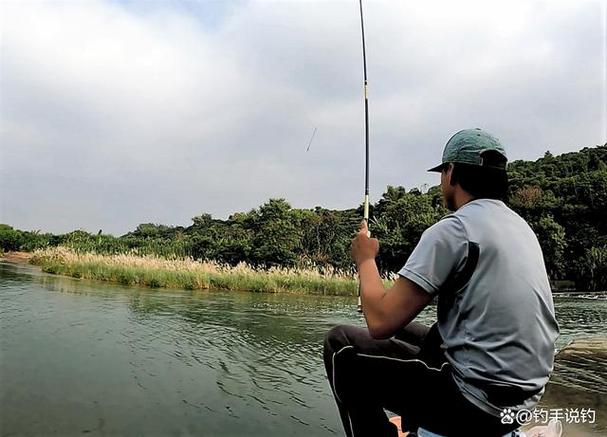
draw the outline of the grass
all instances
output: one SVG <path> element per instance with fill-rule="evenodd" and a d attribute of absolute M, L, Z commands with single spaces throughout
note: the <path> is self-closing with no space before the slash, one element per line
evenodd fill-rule
<path fill-rule="evenodd" d="M 312 294 L 353 296 L 357 294 L 358 282 L 354 275 L 334 270 L 322 272 L 312 269 L 273 268 L 266 270 L 242 264 L 235 266 L 222 265 L 214 262 L 201 262 L 190 259 L 167 259 L 154 256 L 121 255 L 101 255 L 93 253 L 77 253 L 66 248 L 60 247 L 36 251 L 30 262 L 40 266 L 44 272 L 81 278 L 106 281 L 128 285 L 136 285 L 157 288 L 172 288 L 193 290 L 208 289 L 235 290 L 272 293 L 293 292 Z"/>

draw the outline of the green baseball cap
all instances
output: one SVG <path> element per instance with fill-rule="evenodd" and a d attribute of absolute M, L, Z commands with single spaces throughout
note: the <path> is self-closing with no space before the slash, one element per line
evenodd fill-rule
<path fill-rule="evenodd" d="M 497 138 L 479 128 L 461 130 L 449 139 L 444 149 L 441 164 L 427 171 L 441 172 L 445 164 L 450 163 L 462 163 L 492 168 L 505 169 L 507 162 L 507 158 L 505 150 Z M 489 151 L 494 153 L 484 154 Z"/>

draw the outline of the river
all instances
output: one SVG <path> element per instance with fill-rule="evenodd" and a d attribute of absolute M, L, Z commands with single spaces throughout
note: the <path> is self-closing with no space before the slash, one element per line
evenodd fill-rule
<path fill-rule="evenodd" d="M 325 378 L 321 357 L 323 334 L 338 322 L 364 325 L 353 298 L 204 291 L 149 290 L 47 275 L 32 266 L 0 262 L 0 432 L 2 436 L 31 435 L 44 436 L 101 435 L 156 436 L 188 435 L 205 436 L 342 436 L 334 402 Z M 543 404 L 548 408 L 593 408 L 596 412 L 595 423 L 575 425 L 576 435 L 607 435 L 607 392 L 604 387 L 607 360 L 590 358 L 586 362 L 557 365 Z M 592 335 L 607 336 L 607 301 L 556 300 L 557 315 L 562 331 L 558 348 L 577 337 Z M 435 316 L 433 307 L 420 314 L 421 321 L 431 323 Z"/>

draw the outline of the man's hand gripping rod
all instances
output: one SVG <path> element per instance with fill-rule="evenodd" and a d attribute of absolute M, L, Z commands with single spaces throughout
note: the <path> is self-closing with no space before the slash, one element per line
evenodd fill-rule
<path fill-rule="evenodd" d="M 369 200 L 368 202 L 369 197 L 367 193 L 365 196 L 364 205 L 364 219 L 367 225 L 367 237 L 371 237 L 371 234 L 369 228 L 368 230 L 369 220 Z M 360 281 L 359 283 L 358 292 L 358 298 L 357 311 L 362 314 L 362 310 L 361 291 L 362 285 Z"/>

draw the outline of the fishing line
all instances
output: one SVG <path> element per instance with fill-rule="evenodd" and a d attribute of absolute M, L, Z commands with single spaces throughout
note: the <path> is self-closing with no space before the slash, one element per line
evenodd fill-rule
<path fill-rule="evenodd" d="M 314 127 L 312 134 L 307 147 L 306 152 L 309 151 L 311 145 L 315 135 L 317 129 L 318 128 Z"/>

